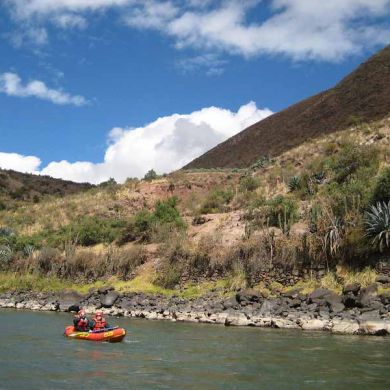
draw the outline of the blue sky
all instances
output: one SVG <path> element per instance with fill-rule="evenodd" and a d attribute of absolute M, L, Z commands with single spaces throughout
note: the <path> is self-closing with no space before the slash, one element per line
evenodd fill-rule
<path fill-rule="evenodd" d="M 45 174 L 80 181 L 99 182 L 112 176 L 121 181 L 130 176 L 141 176 L 152 167 L 161 172 L 176 169 L 247 126 L 304 98 L 332 86 L 374 52 L 390 42 L 390 0 L 275 0 L 271 1 L 145 0 L 4 0 L 0 8 L 0 167 Z"/>

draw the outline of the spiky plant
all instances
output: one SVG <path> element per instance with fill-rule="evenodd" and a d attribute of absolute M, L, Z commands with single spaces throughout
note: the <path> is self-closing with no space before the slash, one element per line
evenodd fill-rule
<path fill-rule="evenodd" d="M 366 213 L 365 217 L 366 233 L 368 237 L 373 237 L 372 243 L 382 252 L 385 247 L 390 247 L 390 200 L 387 204 L 384 202 L 378 202 L 375 207 L 373 204 Z"/>
<path fill-rule="evenodd" d="M 338 217 L 334 216 L 330 216 L 330 222 L 326 234 L 325 234 L 323 243 L 325 252 L 329 253 L 331 256 L 335 256 L 338 252 L 341 246 L 343 238 L 343 225 L 342 220 Z"/>
<path fill-rule="evenodd" d="M 12 255 L 12 250 L 9 245 L 0 245 L 0 269 L 7 265 L 11 259 Z"/>
<path fill-rule="evenodd" d="M 288 185 L 289 190 L 292 192 L 296 190 L 300 187 L 301 180 L 299 176 L 294 176 L 290 178 Z"/>

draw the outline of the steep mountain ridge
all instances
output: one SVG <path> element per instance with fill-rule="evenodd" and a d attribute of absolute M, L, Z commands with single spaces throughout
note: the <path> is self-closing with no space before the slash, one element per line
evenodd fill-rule
<path fill-rule="evenodd" d="M 263 156 L 276 156 L 310 139 L 342 130 L 355 123 L 378 120 L 386 116 L 390 111 L 390 45 L 389 45 L 362 64 L 354 71 L 338 83 L 335 87 L 303 100 L 251 126 L 212 149 L 185 166 L 183 169 L 247 167 Z"/>

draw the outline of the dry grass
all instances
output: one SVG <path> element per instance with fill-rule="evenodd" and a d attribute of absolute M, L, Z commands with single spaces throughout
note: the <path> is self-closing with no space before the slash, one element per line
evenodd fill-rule
<path fill-rule="evenodd" d="M 343 284 L 346 285 L 354 283 L 359 283 L 363 288 L 375 282 L 375 279 L 378 275 L 376 271 L 369 267 L 367 267 L 361 271 L 351 271 L 347 269 L 339 268 L 337 273 L 343 280 Z"/>

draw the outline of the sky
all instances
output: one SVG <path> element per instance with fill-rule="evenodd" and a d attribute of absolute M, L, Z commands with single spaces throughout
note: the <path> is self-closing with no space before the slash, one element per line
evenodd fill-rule
<path fill-rule="evenodd" d="M 83 182 L 99 183 L 112 177 L 121 183 L 128 177 L 141 177 L 151 168 L 162 174 L 177 169 L 252 124 L 300 100 L 333 86 L 368 57 L 390 42 L 390 0 L 88 0 L 0 0 L 0 167 Z"/>

